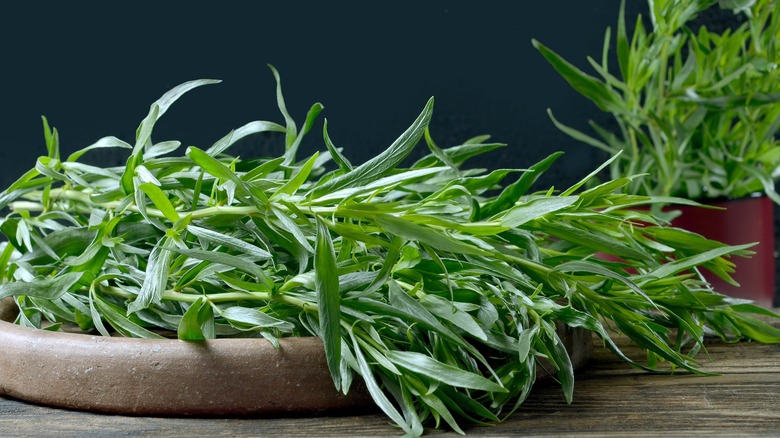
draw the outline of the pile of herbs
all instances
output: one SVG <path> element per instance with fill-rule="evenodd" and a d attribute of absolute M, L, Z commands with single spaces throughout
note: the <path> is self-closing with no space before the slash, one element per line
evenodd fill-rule
<path fill-rule="evenodd" d="M 110 136 L 66 157 L 60 155 L 58 132 L 43 119 L 48 154 L 3 193 L 0 202 L 7 212 L 0 227 L 7 240 L 0 256 L 0 298 L 12 296 L 21 311 L 15 323 L 57 331 L 65 323 L 106 335 L 154 338 L 167 331 L 188 342 L 223 337 L 262 337 L 273 343 L 287 336 L 319 336 L 335 386 L 346 394 L 355 378 L 362 378 L 377 406 L 408 435 L 422 435 L 425 425 L 446 425 L 461 433 L 460 423 L 498 423 L 521 405 L 534 384 L 541 358 L 571 401 L 574 382 L 573 367 L 555 325 L 594 331 L 615 354 L 634 365 L 652 371 L 705 373 L 694 358 L 706 336 L 780 342 L 780 332 L 756 315 L 780 316 L 749 303 L 716 293 L 699 275 L 704 268 L 728 279 L 733 269 L 732 256 L 750 256 L 749 244 L 731 247 L 661 223 L 638 206 L 687 200 L 631 195 L 620 191 L 637 177 L 625 177 L 590 187 L 586 184 L 610 162 L 566 190 L 530 191 L 537 178 L 561 156 L 558 152 L 526 169 L 483 169 L 464 166 L 468 159 L 506 145 L 487 142 L 485 135 L 445 149 L 436 145 L 428 128 L 433 108 L 432 98 L 409 128 L 381 154 L 356 166 L 332 142 L 323 123 L 323 151 L 301 160 L 296 153 L 324 107 L 313 104 L 300 130 L 286 110 L 277 71 L 272 67 L 277 83 L 277 100 L 285 124 L 257 120 L 237 128 L 208 148 L 187 147 L 181 155 L 179 141 L 152 141 L 153 126 L 177 98 L 189 90 L 219 81 L 199 80 L 178 85 L 155 102 L 137 130 L 134 145 Z M 263 132 L 284 140 L 282 156 L 241 158 L 228 155 L 229 147 L 246 136 Z M 98 167 L 79 160 L 95 148 L 120 148 L 130 152 L 124 167 Z M 630 337 L 648 353 L 644 358 L 628 358 L 611 339 L 618 332 Z M 403 164 L 417 144 L 425 142 L 431 153 L 404 168 Z"/>

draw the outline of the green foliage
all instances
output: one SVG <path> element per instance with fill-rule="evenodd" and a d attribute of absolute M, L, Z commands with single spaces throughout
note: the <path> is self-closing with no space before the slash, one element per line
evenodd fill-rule
<path fill-rule="evenodd" d="M 762 191 L 780 204 L 773 184 L 780 175 L 780 146 L 777 134 L 780 127 L 780 5 L 777 0 L 720 0 L 718 6 L 746 16 L 744 24 L 719 34 L 704 27 L 694 28 L 692 20 L 700 13 L 715 6 L 715 0 L 655 0 L 649 2 L 652 28 L 646 30 L 641 16 L 637 17 L 633 35 L 627 36 L 624 4 L 620 9 L 614 46 L 617 54 L 618 70 L 608 64 L 613 33 L 607 29 L 601 63 L 587 57 L 597 76 L 587 74 L 538 41 L 532 43 L 557 72 L 577 91 L 614 117 L 617 129 L 613 131 L 590 122 L 597 138 L 567 126 L 550 115 L 554 124 L 573 138 L 613 155 L 624 152 L 610 167 L 612 179 L 641 174 L 649 177 L 634 180 L 628 187 L 629 194 L 675 196 L 698 200 L 723 197 L 738 198 Z"/>
<path fill-rule="evenodd" d="M 139 129 L 135 147 L 110 136 L 60 162 L 55 132 L 46 126 L 47 156 L 3 193 L 0 201 L 6 211 L 0 229 L 7 239 L 0 261 L 0 297 L 13 296 L 22 311 L 16 323 L 37 328 L 71 324 L 109 336 L 159 337 L 163 333 L 194 342 L 227 337 L 262 337 L 273 343 L 286 336 L 320 336 L 335 386 L 347 393 L 355 377 L 361 377 L 377 405 L 408 435 L 422 435 L 425 425 L 444 423 L 461 433 L 460 422 L 496 422 L 519 407 L 535 382 L 538 359 L 547 359 L 568 400 L 572 400 L 575 373 L 555 327 L 565 325 L 595 332 L 621 359 L 654 372 L 701 372 L 693 355 L 703 348 L 704 335 L 715 334 L 730 341 L 746 338 L 780 343 L 780 333 L 751 314 L 778 315 L 713 291 L 698 273 L 705 268 L 728 278 L 734 267 L 729 257 L 750 255 L 747 246 L 730 246 L 658 224 L 651 214 L 632 208 L 675 199 L 627 194 L 621 190 L 637 181 L 630 176 L 583 190 L 596 171 L 557 196 L 553 190 L 531 191 L 532 184 L 560 156 L 559 152 L 526 169 L 500 169 L 492 172 L 463 166 L 467 159 L 503 146 L 479 137 L 453 147 L 437 147 L 428 127 L 434 105 L 431 99 L 407 131 L 383 153 L 361 165 L 353 165 L 322 131 L 327 150 L 299 161 L 295 154 L 303 134 L 310 130 L 321 106 L 315 106 L 300 134 L 286 109 L 280 88 L 276 97 L 287 126 L 259 120 L 238 128 L 208 148 L 189 147 L 177 156 L 178 142 L 153 142 L 151 126 L 180 94 L 205 80 L 179 86 L 155 104 Z M 280 157 L 240 159 L 225 153 L 237 139 L 260 132 L 280 133 Z M 97 168 L 78 161 L 82 154 L 98 146 L 133 150 L 124 167 Z M 615 332 L 623 332 L 648 351 L 645 358 L 628 358 L 611 339 Z M 424 137 L 431 153 L 405 168 L 401 163 Z M 503 185 L 505 177 L 517 174 L 517 181 Z M 599 254 L 618 256 L 622 261 L 609 261 Z"/>

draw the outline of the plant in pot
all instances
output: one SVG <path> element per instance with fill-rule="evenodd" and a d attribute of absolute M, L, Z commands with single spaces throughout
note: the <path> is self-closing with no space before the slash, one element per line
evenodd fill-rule
<path fill-rule="evenodd" d="M 659 223 L 653 215 L 631 208 L 669 200 L 620 192 L 636 178 L 628 176 L 583 189 L 603 166 L 562 192 L 530 188 L 561 154 L 557 152 L 526 170 L 468 168 L 467 159 L 503 146 L 479 136 L 456 146 L 440 149 L 429 132 L 433 99 L 398 140 L 374 158 L 359 165 L 351 163 L 323 129 L 323 151 L 300 160 L 296 153 L 324 107 L 313 104 L 300 131 L 287 111 L 275 69 L 282 124 L 259 120 L 243 125 L 205 149 L 191 146 L 181 155 L 179 141 L 152 141 L 153 125 L 184 92 L 217 81 L 202 80 L 183 83 L 153 103 L 132 144 L 109 136 L 66 157 L 60 154 L 59 134 L 44 121 L 47 155 L 1 194 L 0 203 L 6 211 L 0 229 L 7 239 L 0 254 L 0 298 L 18 311 L 13 324 L 0 325 L 0 392 L 53 405 L 126 413 L 211 414 L 303 411 L 355 405 L 339 397 L 362 393 L 409 435 L 423 435 L 425 425 L 445 425 L 461 433 L 461 423 L 496 423 L 520 407 L 541 373 L 553 375 L 571 401 L 575 368 L 583 363 L 566 332 L 585 333 L 575 340 L 586 348 L 594 333 L 620 358 L 649 371 L 702 373 L 694 355 L 704 347 L 704 336 L 780 343 L 780 331 L 755 316 L 780 317 L 765 309 L 712 291 L 707 283 L 687 271 L 702 266 L 727 276 L 728 255 L 745 256 L 751 245 L 728 245 Z M 262 133 L 280 136 L 282 153 L 275 157 L 234 157 L 227 150 L 241 138 Z M 81 160 L 97 147 L 129 151 L 125 166 L 100 167 Z M 616 332 L 629 336 L 647 351 L 642 358 L 627 357 L 612 339 Z M 297 339 L 320 350 L 316 360 L 294 361 Z M 601 251 L 620 257 L 636 271 L 631 275 L 595 255 Z M 431 153 L 412 163 L 402 164 L 423 138 Z M 317 405 L 306 404 L 313 388 L 330 390 Z M 93 335 L 62 333 L 66 327 Z M 278 387 L 298 389 L 284 397 Z M 677 261 L 666 263 L 670 251 Z"/>
<path fill-rule="evenodd" d="M 774 233 L 773 202 L 780 204 L 774 185 L 780 173 L 780 151 L 777 135 L 780 124 L 780 19 L 777 0 L 656 0 L 649 2 L 650 29 L 640 14 L 630 38 L 627 31 L 624 3 L 621 4 L 615 37 L 617 67 L 609 64 L 612 34 L 609 28 L 605 35 L 601 63 L 589 57 L 588 61 L 599 77 L 587 74 L 538 41 L 532 43 L 557 72 L 577 91 L 614 117 L 614 126 L 607 127 L 591 122 L 595 135 L 576 130 L 550 116 L 557 127 L 574 138 L 609 154 L 622 153 L 609 167 L 610 178 L 641 174 L 648 176 L 636 179 L 625 188 L 629 193 L 656 196 L 672 196 L 695 200 L 714 208 L 669 205 L 662 213 L 659 203 L 655 212 L 676 225 L 727 243 L 759 242 L 751 259 L 738 261 L 733 283 L 708 272 L 701 272 L 718 290 L 733 296 L 751 299 L 767 307 L 772 306 L 774 294 Z M 714 8 L 730 9 L 744 22 L 718 33 L 696 25 L 698 15 Z"/>

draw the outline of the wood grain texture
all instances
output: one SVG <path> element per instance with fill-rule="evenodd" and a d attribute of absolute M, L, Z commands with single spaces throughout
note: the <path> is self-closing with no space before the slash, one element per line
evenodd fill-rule
<path fill-rule="evenodd" d="M 468 436 L 613 436 L 617 437 L 722 436 L 780 436 L 780 345 L 766 345 L 750 342 L 731 344 L 708 342 L 707 351 L 699 356 L 704 368 L 718 376 L 654 375 L 634 368 L 617 358 L 597 341 L 593 359 L 577 373 L 573 404 L 567 405 L 557 384 L 550 381 L 537 384 L 531 396 L 518 411 L 499 425 L 466 428 Z M 252 418 L 171 418 L 106 415 L 39 406 L 0 397 L 0 437 L 109 437 L 120 436 L 199 437 L 246 436 L 389 437 L 400 436 L 400 431 L 378 411 L 371 409 L 361 412 L 343 412 L 336 415 Z M 627 354 L 639 357 L 640 351 L 623 339 L 618 342 Z M 457 436 L 452 432 L 431 429 L 426 432 L 431 436 Z"/>

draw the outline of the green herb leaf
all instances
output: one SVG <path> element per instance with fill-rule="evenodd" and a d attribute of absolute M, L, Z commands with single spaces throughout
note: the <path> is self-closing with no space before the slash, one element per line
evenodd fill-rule
<path fill-rule="evenodd" d="M 499 212 L 511 207 L 528 191 L 536 180 L 564 153 L 556 152 L 530 167 L 528 171 L 523 173 L 515 183 L 506 187 L 497 198 L 486 203 L 481 207 L 480 212 L 479 219 L 483 219 L 491 217 Z"/>
<path fill-rule="evenodd" d="M 178 337 L 181 340 L 196 341 L 201 341 L 215 338 L 214 314 L 210 303 L 202 296 L 190 306 L 183 316 L 178 328 Z"/>
<path fill-rule="evenodd" d="M 577 91 L 595 103 L 598 107 L 604 111 L 613 111 L 617 112 L 621 110 L 620 102 L 615 93 L 611 90 L 602 82 L 579 69 L 535 39 L 533 39 L 532 44 L 545 58 L 562 77 Z"/>
<path fill-rule="evenodd" d="M 180 216 L 163 191 L 156 185 L 150 182 L 145 182 L 137 187 L 144 192 L 150 199 L 158 210 L 162 212 L 168 220 L 175 223 L 180 219 Z"/>
<path fill-rule="evenodd" d="M 532 199 L 515 207 L 510 209 L 506 213 L 501 219 L 501 225 L 510 228 L 514 228 L 541 217 L 549 213 L 555 212 L 570 206 L 576 202 L 579 198 L 575 196 L 563 196 L 561 197 L 548 197 Z"/>
<path fill-rule="evenodd" d="M 314 261 L 315 269 L 315 280 L 318 303 L 318 308 L 320 331 L 325 349 L 327 363 L 337 389 L 341 388 L 340 362 L 341 358 L 341 329 L 340 325 L 341 317 L 340 305 L 341 299 L 337 270 L 335 254 L 329 231 L 321 221 L 317 223 L 317 238 Z"/>
<path fill-rule="evenodd" d="M 172 253 L 171 254 L 172 244 L 166 239 L 158 246 L 153 249 L 149 257 L 145 274 L 145 278 L 138 295 L 134 301 L 128 305 L 128 312 L 133 313 L 146 308 L 154 304 L 159 304 L 167 285 L 168 277 L 171 265 Z"/>
<path fill-rule="evenodd" d="M 389 231 L 392 235 L 401 237 L 407 240 L 422 242 L 442 251 L 465 254 L 482 255 L 486 254 L 484 250 L 461 241 L 442 233 L 436 232 L 429 228 L 389 215 L 382 214 L 376 216 L 375 219 L 382 227 Z"/>
<path fill-rule="evenodd" d="M 290 332 L 294 329 L 294 325 L 290 322 L 278 319 L 270 315 L 255 308 L 250 308 L 239 306 L 232 306 L 220 311 L 220 315 L 237 328 L 241 330 L 249 330 L 275 328 L 286 332 Z"/>
<path fill-rule="evenodd" d="M 325 119 L 323 125 L 323 139 L 325 143 L 327 148 L 331 155 L 334 161 L 338 166 L 342 172 L 347 173 L 353 170 L 353 166 L 346 157 L 344 157 L 341 153 L 335 146 L 331 140 L 328 134 L 327 129 L 327 119 Z"/>
<path fill-rule="evenodd" d="M 290 179 L 270 197 L 270 201 L 274 201 L 280 199 L 285 195 L 289 196 L 295 194 L 298 189 L 306 182 L 319 155 L 317 152 L 311 157 L 309 158 L 295 175 L 295 176 Z"/>
<path fill-rule="evenodd" d="M 74 286 L 82 278 L 82 273 L 77 272 L 67 273 L 52 278 L 34 279 L 30 281 L 19 281 L 0 284 L 0 299 L 10 296 L 29 296 L 41 298 L 49 300 L 54 300 L 60 297 Z"/>
<path fill-rule="evenodd" d="M 71 154 L 66 160 L 68 162 L 75 162 L 85 153 L 89 151 L 94 149 L 105 148 L 117 148 L 132 149 L 131 145 L 117 138 L 112 136 L 108 136 L 100 139 L 95 143 Z"/>
<path fill-rule="evenodd" d="M 456 367 L 445 364 L 434 359 L 426 355 L 415 352 L 392 350 L 387 352 L 387 357 L 397 365 L 411 371 L 427 377 L 453 386 L 493 392 L 506 392 L 505 388 L 499 384 L 473 373 L 468 372 Z"/>
<path fill-rule="evenodd" d="M 199 238 L 212 243 L 229 248 L 260 260 L 269 259 L 273 256 L 268 252 L 249 242 L 215 231 L 193 225 L 188 225 L 187 230 L 191 233 Z"/>
<path fill-rule="evenodd" d="M 318 197 L 328 192 L 344 188 L 364 185 L 384 176 L 404 160 L 419 141 L 431 118 L 434 100 L 431 98 L 419 116 L 413 123 L 390 147 L 380 154 L 354 169 L 350 172 L 332 179 L 322 184 L 316 186 L 311 190 L 309 196 Z"/>

